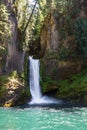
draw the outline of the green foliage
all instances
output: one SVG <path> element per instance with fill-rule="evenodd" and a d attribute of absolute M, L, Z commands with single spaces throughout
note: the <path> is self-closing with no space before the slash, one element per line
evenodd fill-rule
<path fill-rule="evenodd" d="M 66 32 L 65 28 L 61 28 L 59 31 L 61 35 L 61 39 L 66 39 Z"/>
<path fill-rule="evenodd" d="M 4 53 L 6 56 L 7 52 L 6 48 L 2 47 L 4 46 L 0 46 L 0 55 L 1 57 Z"/>
<path fill-rule="evenodd" d="M 87 20 L 82 18 L 80 18 L 76 20 L 75 23 L 74 31 L 75 37 L 76 48 L 76 52 L 78 56 L 78 57 L 87 58 Z"/>
<path fill-rule="evenodd" d="M 41 27 L 42 27 L 45 16 L 46 18 L 47 12 L 47 6 L 46 8 L 47 4 L 46 6 L 46 0 L 38 0 L 38 4 L 36 5 L 38 5 L 36 9 L 35 10 L 34 15 L 33 13 L 32 19 L 30 23 L 30 29 L 29 27 L 30 33 L 30 40 L 34 41 L 40 38 Z"/>
<path fill-rule="evenodd" d="M 74 30 L 74 23 L 71 16 L 69 15 L 70 16 L 66 16 L 66 21 L 65 30 L 67 34 L 68 32 L 68 35 L 72 35 Z"/>
<path fill-rule="evenodd" d="M 48 60 L 49 59 L 55 59 L 53 58 L 58 59 L 58 57 L 59 53 L 51 51 L 49 52 L 48 52 L 45 54 Z"/>
<path fill-rule="evenodd" d="M 16 78 L 17 76 L 17 71 L 12 71 L 10 75 L 12 78 Z"/>
<path fill-rule="evenodd" d="M 9 15 L 4 4 L 0 4 L 0 42 L 2 45 L 3 47 L 3 44 L 7 43 L 8 40 L 9 42 L 10 31 L 8 19 L 8 15 Z"/>
<path fill-rule="evenodd" d="M 49 90 L 50 90 L 51 86 L 52 86 L 53 89 L 53 86 L 58 86 L 58 82 L 56 80 L 52 80 L 52 78 L 50 77 L 45 77 L 42 81 L 41 79 L 41 83 L 42 91 L 45 92 Z"/>
<path fill-rule="evenodd" d="M 22 90 L 20 94 L 20 97 L 23 97 L 23 101 L 25 99 L 29 99 L 30 95 L 29 88 L 25 88 L 27 89 Z"/>
<path fill-rule="evenodd" d="M 87 91 L 87 69 L 84 69 L 83 71 L 79 73 L 74 75 L 68 79 L 67 80 L 63 80 L 59 81 L 59 90 L 57 94 L 57 97 L 66 98 L 75 99 L 76 97 L 76 100 L 80 100 L 82 98 L 83 100 L 86 95 Z"/>
<path fill-rule="evenodd" d="M 8 76 L 0 76 L 0 97 L 1 99 L 5 99 L 6 89 L 6 84 L 8 81 Z"/>
<path fill-rule="evenodd" d="M 30 53 L 26 52 L 24 62 L 24 71 L 22 75 L 23 79 L 24 79 L 24 83 L 26 87 L 29 87 L 29 59 L 28 61 L 29 54 Z"/>
<path fill-rule="evenodd" d="M 55 0 L 55 4 L 54 2 L 56 9 L 57 9 L 59 13 L 64 13 L 65 15 L 67 5 L 67 1 L 65 0 L 56 0 L 58 1 Z"/>
<path fill-rule="evenodd" d="M 78 57 L 76 48 L 77 46 L 75 43 L 74 34 L 75 36 L 75 20 L 77 16 L 77 15 L 79 12 L 79 8 L 75 7 L 77 6 L 77 4 L 75 0 L 65 1 L 67 0 L 63 1 L 66 3 L 62 3 L 62 2 L 61 0 L 58 2 L 61 2 L 59 3 L 65 7 L 63 8 L 64 10 L 62 13 L 62 17 L 64 21 L 63 26 L 61 26 L 59 30 L 61 37 L 61 43 L 62 43 L 59 47 L 59 59 L 62 60 L 66 60 L 71 58 L 74 59 Z"/>
<path fill-rule="evenodd" d="M 10 36 L 11 32 L 9 26 L 10 26 L 8 21 L 8 17 L 9 15 L 7 11 L 6 7 L 3 3 L 1 0 L 0 7 L 0 66 L 2 70 L 4 65 L 5 67 L 4 63 L 5 65 L 5 58 L 7 54 L 7 45 L 9 41 L 10 43 Z"/>
<path fill-rule="evenodd" d="M 60 32 L 61 34 L 61 38 L 65 39 L 65 37 L 68 33 L 68 37 L 70 35 L 75 37 L 75 39 L 71 41 L 68 41 L 71 43 L 67 43 L 67 44 L 66 46 L 62 45 L 59 47 L 59 59 L 63 60 L 67 60 L 69 58 L 78 58 L 82 59 L 80 58 L 86 59 L 87 57 L 87 20 L 82 18 L 78 18 L 75 22 L 75 20 L 73 21 L 71 17 L 72 16 L 67 16 L 66 19 L 66 24 L 63 30 L 62 28 Z"/>
<path fill-rule="evenodd" d="M 59 98 L 66 99 L 73 101 L 80 102 L 80 100 L 83 100 L 83 102 L 87 102 L 87 94 L 86 96 L 87 92 L 87 69 L 85 69 L 80 72 L 81 73 L 75 74 L 71 77 L 69 79 L 57 81 L 54 80 L 50 77 L 43 77 L 45 78 L 41 81 L 42 91 L 45 92 L 50 91 L 52 89 L 56 87 L 58 90 L 55 96 Z"/>
<path fill-rule="evenodd" d="M 69 48 L 67 48 L 63 46 L 62 45 L 59 49 L 59 60 L 64 60 L 68 59 L 69 55 Z"/>

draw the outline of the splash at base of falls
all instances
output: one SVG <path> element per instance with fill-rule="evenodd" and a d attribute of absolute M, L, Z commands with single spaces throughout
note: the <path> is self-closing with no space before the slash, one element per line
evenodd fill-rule
<path fill-rule="evenodd" d="M 44 96 L 42 96 L 40 84 L 40 78 L 39 69 L 40 63 L 38 59 L 34 59 L 30 56 L 29 58 L 30 62 L 30 67 L 29 65 L 30 69 L 30 73 L 29 77 L 30 85 L 29 83 L 30 87 L 30 91 L 32 98 L 30 102 L 28 103 L 31 104 L 59 104 L 63 101 L 59 100 L 55 99 L 55 98 Z"/>
<path fill-rule="evenodd" d="M 60 100 L 58 100 L 52 97 L 45 96 L 41 96 L 43 97 L 36 99 L 38 100 L 32 99 L 31 100 L 29 103 L 30 104 L 61 104 L 63 102 Z"/>

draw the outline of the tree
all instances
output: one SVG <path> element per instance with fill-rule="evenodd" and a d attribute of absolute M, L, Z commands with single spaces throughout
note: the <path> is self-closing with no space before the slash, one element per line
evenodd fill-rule
<path fill-rule="evenodd" d="M 2 46 L 4 48 L 5 47 L 8 40 L 9 40 L 10 34 L 9 26 L 8 19 L 8 15 L 9 15 L 4 4 L 2 2 L 0 5 L 0 46 Z"/>
<path fill-rule="evenodd" d="M 7 51 L 8 49 L 8 54 L 6 62 L 5 70 L 9 72 L 11 72 L 13 70 L 22 71 L 23 69 L 23 62 L 24 52 L 19 49 L 18 46 L 19 42 L 18 44 L 18 28 L 17 13 L 17 7 L 15 5 L 16 0 L 4 0 L 4 2 L 6 6 L 9 13 L 9 21 L 11 32 L 11 43 L 8 43 L 8 47 Z"/>
<path fill-rule="evenodd" d="M 3 2 L 4 1 L 0 1 L 0 73 L 4 70 L 5 66 L 7 51 L 7 42 L 10 42 L 10 34 L 11 34 L 8 20 L 9 13 L 7 11 L 6 7 Z"/>

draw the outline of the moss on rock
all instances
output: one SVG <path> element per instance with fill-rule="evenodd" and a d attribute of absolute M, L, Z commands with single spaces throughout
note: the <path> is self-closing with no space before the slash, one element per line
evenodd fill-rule
<path fill-rule="evenodd" d="M 29 98 L 29 96 L 30 96 L 28 87 L 25 87 L 24 82 L 24 78 L 20 76 L 22 75 L 20 74 L 19 74 L 15 71 L 14 70 L 11 74 L 0 76 L 0 88 L 1 86 L 0 91 L 0 105 L 3 106 L 8 107 L 20 105 L 24 104 Z"/>
<path fill-rule="evenodd" d="M 78 103 L 85 104 L 87 105 L 87 69 L 85 69 L 80 72 L 64 80 L 58 80 L 56 81 L 51 78 L 47 77 L 45 77 L 41 83 L 43 90 L 42 88 L 43 92 L 43 93 L 47 93 L 48 94 L 52 91 L 56 90 L 57 91 L 53 94 L 52 95 L 57 98 L 70 101 Z"/>

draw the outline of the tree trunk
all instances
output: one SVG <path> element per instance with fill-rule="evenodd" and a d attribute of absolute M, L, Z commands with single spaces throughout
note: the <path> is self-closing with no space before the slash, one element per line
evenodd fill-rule
<path fill-rule="evenodd" d="M 14 70 L 18 70 L 16 71 L 21 72 L 23 69 L 24 56 L 24 52 L 20 50 L 19 51 L 18 44 L 18 30 L 17 15 L 17 11 L 15 6 L 14 8 L 15 0 L 10 1 L 8 0 L 4 0 L 5 3 L 7 8 L 10 13 L 9 20 L 11 32 L 11 43 L 8 43 L 8 54 L 6 62 L 5 70 L 8 72 L 10 72 Z"/>

